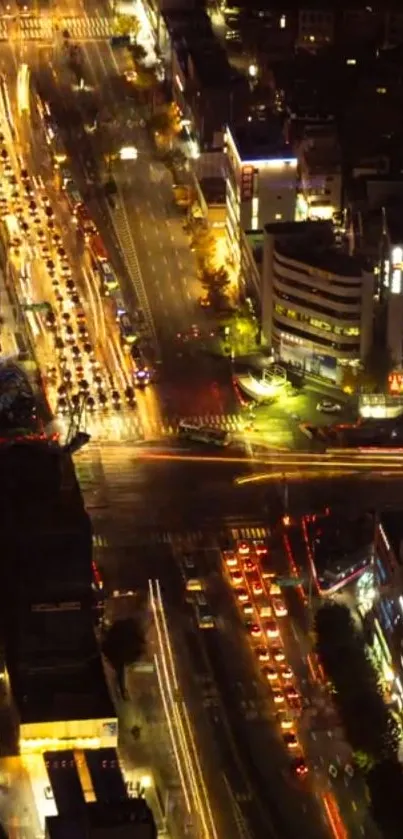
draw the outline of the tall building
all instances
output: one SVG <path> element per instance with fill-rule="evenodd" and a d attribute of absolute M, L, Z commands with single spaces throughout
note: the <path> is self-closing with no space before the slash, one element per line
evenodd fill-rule
<path fill-rule="evenodd" d="M 297 186 L 297 160 L 290 147 L 284 140 L 280 124 L 274 119 L 271 123 L 251 123 L 238 128 L 228 126 L 226 132 L 226 160 L 227 178 L 226 182 L 227 238 L 228 249 L 235 265 L 239 267 L 241 260 L 242 236 L 243 232 L 262 230 L 265 224 L 276 222 L 293 222 L 295 217 Z"/>
<path fill-rule="evenodd" d="M 279 359 L 290 362 L 307 371 L 325 376 L 335 381 L 341 381 L 343 367 L 358 365 L 366 356 L 371 345 L 374 284 L 373 275 L 362 262 L 344 253 L 334 245 L 332 226 L 327 222 L 301 222 L 265 225 L 261 296 L 262 304 L 262 332 L 265 342 L 272 348 Z"/>
<path fill-rule="evenodd" d="M 300 188 L 297 200 L 297 215 L 304 219 L 319 220 L 332 219 L 342 209 L 342 177 L 341 150 L 338 140 L 334 121 L 328 121 L 308 123 L 305 127 L 303 136 L 298 146 L 298 156 L 300 179 Z"/>

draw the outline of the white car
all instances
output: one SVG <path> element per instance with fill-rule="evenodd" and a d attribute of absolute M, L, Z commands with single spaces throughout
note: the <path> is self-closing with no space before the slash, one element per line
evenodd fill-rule
<path fill-rule="evenodd" d="M 329 399 L 323 399 L 317 403 L 316 410 L 323 413 L 339 413 L 342 409 L 341 404 L 333 401 Z"/>

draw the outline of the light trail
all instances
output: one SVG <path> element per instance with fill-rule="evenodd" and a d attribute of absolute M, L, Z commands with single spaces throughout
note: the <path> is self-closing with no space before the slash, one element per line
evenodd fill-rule
<path fill-rule="evenodd" d="M 194 736 L 187 709 L 185 703 L 181 701 L 183 717 L 186 723 L 186 727 L 193 755 L 193 760 L 197 771 L 198 781 L 198 791 L 202 788 L 204 800 L 204 808 L 207 813 L 210 824 L 206 826 L 210 839 L 217 839 L 217 835 L 203 774 L 200 763 Z M 162 625 L 163 629 L 173 683 L 177 693 L 179 690 L 179 685 L 177 677 L 171 641 L 169 635 L 165 610 L 162 598 L 159 580 L 156 580 L 155 585 L 157 596 L 157 601 L 160 612 Z"/>
<path fill-rule="evenodd" d="M 170 722 L 170 734 L 173 739 L 175 757 L 180 771 L 181 782 L 188 810 L 197 820 L 198 832 L 206 839 L 218 839 L 209 801 L 208 795 L 186 706 L 180 695 L 180 690 L 174 660 L 159 583 L 149 580 L 149 594 L 157 634 L 159 653 L 156 657 L 158 666 L 157 673 L 165 713 Z"/>
<path fill-rule="evenodd" d="M 188 812 L 191 813 L 191 807 L 189 795 L 184 775 L 182 769 L 181 760 L 177 746 L 171 719 L 171 715 L 166 698 L 160 666 L 156 653 L 154 656 L 154 661 L 160 693 L 163 704 L 165 716 L 170 736 L 171 744 L 173 749 L 181 785 L 183 791 Z"/>
<path fill-rule="evenodd" d="M 348 839 L 348 834 L 340 815 L 339 809 L 333 794 L 328 792 L 322 794 L 322 800 L 327 819 L 335 839 Z"/>
<path fill-rule="evenodd" d="M 138 450 L 137 458 L 143 460 L 177 461 L 181 462 L 186 461 L 197 463 L 224 463 L 233 464 L 258 463 L 270 465 L 297 468 L 303 467 L 308 468 L 316 468 L 320 470 L 334 470 L 339 468 L 352 469 L 384 469 L 386 465 L 390 470 L 403 471 L 403 461 L 388 461 L 383 458 L 376 458 L 370 459 L 360 454 L 348 460 L 338 460 L 333 456 L 331 460 L 319 460 L 307 453 L 294 453 L 287 456 L 280 454 L 275 455 L 268 453 L 259 457 L 210 455 L 177 454 L 169 453 L 154 453 Z M 246 482 L 263 478 L 254 474 L 253 476 L 244 476 L 239 481 Z"/>
<path fill-rule="evenodd" d="M 19 66 L 17 77 L 17 104 L 19 115 L 25 114 L 29 114 L 30 108 L 30 93 L 29 89 L 30 83 L 30 73 L 28 65 L 24 63 Z"/>

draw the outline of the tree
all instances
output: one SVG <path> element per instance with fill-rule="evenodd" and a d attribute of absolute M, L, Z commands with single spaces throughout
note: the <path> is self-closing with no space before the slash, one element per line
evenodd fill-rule
<path fill-rule="evenodd" d="M 365 360 L 364 365 L 364 371 L 362 377 L 362 386 L 367 392 L 378 393 L 387 393 L 388 377 L 394 366 L 394 361 L 389 348 L 385 345 L 374 343 Z"/>
<path fill-rule="evenodd" d="M 125 618 L 127 619 L 118 620 L 111 625 L 106 632 L 102 645 L 102 652 L 108 660 L 115 671 L 117 676 L 118 682 L 122 695 L 125 695 L 124 680 L 124 675 L 125 667 L 137 661 L 141 656 L 145 648 L 145 636 L 139 620 L 134 618 Z"/>
<path fill-rule="evenodd" d="M 114 35 L 119 35 L 124 36 L 129 35 L 136 37 L 138 34 L 140 27 L 139 21 L 137 17 L 133 15 L 124 15 L 120 14 L 115 16 L 113 20 L 113 31 Z"/>
<path fill-rule="evenodd" d="M 166 140 L 172 140 L 175 135 L 179 133 L 180 129 L 180 123 L 177 109 L 175 103 L 170 103 L 170 105 L 161 107 L 153 113 L 149 121 L 149 127 L 154 134 Z"/>
<path fill-rule="evenodd" d="M 216 255 L 216 243 L 213 232 L 206 226 L 199 224 L 193 228 L 191 242 L 191 249 L 196 253 L 196 257 L 200 267 L 201 271 L 207 275 L 210 273 L 214 273 L 214 267 Z"/>
<path fill-rule="evenodd" d="M 228 274 L 224 267 L 217 269 L 211 269 L 205 268 L 200 276 L 201 284 L 205 293 L 205 297 L 210 307 L 217 312 L 228 310 L 229 306 L 228 290 L 229 288 L 229 279 Z"/>
<path fill-rule="evenodd" d="M 334 688 L 334 702 L 338 709 L 347 738 L 354 751 L 361 754 L 361 764 L 365 756 L 368 769 L 381 761 L 396 758 L 400 734 L 396 721 L 388 709 L 384 701 L 377 674 L 366 652 L 364 638 L 354 623 L 349 610 L 346 606 L 332 603 L 324 606 L 318 610 L 315 620 L 315 628 L 317 639 L 317 652 L 326 675 Z"/>
<path fill-rule="evenodd" d="M 147 57 L 147 53 L 144 47 L 140 44 L 135 43 L 129 47 L 130 53 L 135 63 L 136 62 L 142 62 Z"/>

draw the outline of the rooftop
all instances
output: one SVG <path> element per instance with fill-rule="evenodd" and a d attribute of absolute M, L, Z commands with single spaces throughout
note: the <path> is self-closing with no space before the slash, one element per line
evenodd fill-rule
<path fill-rule="evenodd" d="M 200 179 L 200 187 L 207 205 L 225 205 L 226 199 L 226 188 L 225 179 L 218 177 L 206 177 Z"/>
<path fill-rule="evenodd" d="M 359 257 L 351 256 L 335 246 L 332 222 L 324 221 L 307 221 L 305 222 L 291 222 L 267 224 L 265 228 L 265 233 L 273 235 L 276 239 L 276 249 L 279 254 L 315 268 L 344 277 L 360 277 L 363 271 L 367 267 L 365 261 Z"/>
<path fill-rule="evenodd" d="M 295 155 L 289 144 L 285 143 L 283 133 L 282 124 L 280 120 L 274 117 L 266 122 L 255 121 L 237 127 L 229 126 L 229 131 L 237 150 L 239 156 L 242 161 L 255 160 L 277 159 L 285 158 L 294 159 Z"/>
<path fill-rule="evenodd" d="M 231 68 L 225 51 L 213 32 L 210 19 L 204 10 L 194 10 L 187 12 L 180 10 L 165 13 L 164 18 L 178 57 L 183 66 L 184 72 L 189 73 L 188 61 L 192 62 L 196 74 L 200 82 L 204 87 L 215 86 L 221 87 L 233 79 L 237 78 L 238 74 Z"/>
<path fill-rule="evenodd" d="M 20 674 L 12 661 L 10 663 L 10 671 L 13 693 L 22 724 L 115 718 L 116 714 L 108 692 L 101 658 L 96 652 L 94 643 L 93 657 L 72 668 L 56 673 L 51 670 L 35 673 Z"/>
<path fill-rule="evenodd" d="M 325 589 L 329 589 L 343 581 L 347 582 L 350 575 L 368 564 L 373 554 L 375 530 L 374 514 L 366 513 L 360 516 L 334 515 L 319 517 L 307 526 L 311 552 L 320 586 Z"/>
<path fill-rule="evenodd" d="M 82 813 L 69 816 L 54 816 L 46 818 L 46 836 L 50 839 L 69 839 L 73 836 L 77 839 L 86 839 L 95 830 L 116 829 L 122 837 L 122 829 L 127 828 L 128 834 L 132 837 L 136 836 L 136 828 L 142 828 L 143 839 L 156 839 L 157 833 L 153 815 L 151 810 L 144 798 L 129 798 L 125 801 L 115 804 L 111 803 L 103 805 L 96 802 L 87 805 Z"/>

